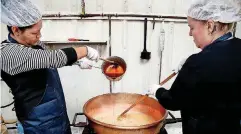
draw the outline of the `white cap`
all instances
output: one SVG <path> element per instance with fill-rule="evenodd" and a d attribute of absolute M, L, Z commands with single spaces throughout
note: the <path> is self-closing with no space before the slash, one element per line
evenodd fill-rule
<path fill-rule="evenodd" d="M 13 26 L 24 27 L 32 25 L 36 23 L 40 20 L 41 20 L 42 16 L 40 12 L 35 5 L 33 5 L 30 1 L 26 0 L 1 0 L 1 22 L 9 26 Z"/>
<path fill-rule="evenodd" d="M 216 21 L 224 23 L 231 23 L 241 21 L 241 0 L 195 0 L 197 1 L 193 2 L 188 11 L 188 16 L 195 19 L 200 20 L 206 20 L 210 19 L 214 21 Z"/>

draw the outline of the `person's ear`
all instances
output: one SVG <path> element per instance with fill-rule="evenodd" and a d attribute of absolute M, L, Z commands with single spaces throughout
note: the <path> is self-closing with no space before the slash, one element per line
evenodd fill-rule
<path fill-rule="evenodd" d="M 14 26 L 12 26 L 11 29 L 14 35 L 19 36 L 21 31 L 20 30 L 18 27 Z"/>
<path fill-rule="evenodd" d="M 212 20 L 207 20 L 207 23 L 208 33 L 211 34 L 216 31 L 216 29 L 215 22 Z"/>

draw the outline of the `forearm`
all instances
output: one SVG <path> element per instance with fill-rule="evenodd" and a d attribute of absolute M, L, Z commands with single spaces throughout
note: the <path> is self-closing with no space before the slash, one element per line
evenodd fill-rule
<path fill-rule="evenodd" d="M 83 47 L 75 47 L 74 49 L 77 55 L 77 59 L 80 59 L 86 56 L 87 54 L 87 49 L 84 45 Z"/>
<path fill-rule="evenodd" d="M 86 46 L 83 46 L 79 47 L 74 47 L 72 48 L 76 51 L 71 51 L 69 50 L 68 55 L 66 51 L 65 54 L 67 55 L 67 57 L 71 57 L 75 56 L 76 53 L 77 59 L 77 60 L 87 56 L 88 50 L 87 52 L 87 47 Z M 42 42 L 39 43 L 39 44 L 42 48 L 46 49 L 46 45 Z M 64 50 L 65 48 L 63 49 L 60 50 Z M 70 48 L 68 48 L 65 49 L 69 49 Z M 68 58 L 69 59 L 71 60 L 72 59 Z"/>
<path fill-rule="evenodd" d="M 80 58 L 86 57 L 87 53 L 88 53 L 87 48 L 86 46 L 83 46 L 79 47 L 74 47 L 72 48 L 76 51 L 74 52 L 72 50 L 71 54 L 72 52 L 72 55 L 75 53 L 76 53 L 77 57 L 77 59 L 82 59 Z M 46 45 L 42 42 L 39 43 L 39 44 L 42 48 L 46 49 Z"/>
<path fill-rule="evenodd" d="M 199 95 L 197 91 L 197 89 L 201 76 L 201 70 L 196 61 L 196 55 L 192 55 L 192 56 L 188 58 L 186 62 L 183 66 L 176 78 L 174 82 L 169 90 L 167 90 L 163 88 L 158 89 L 156 93 L 156 97 L 163 106 L 167 109 L 173 110 L 177 110 L 186 109 L 191 107 L 193 108 L 198 103 L 199 99 L 198 100 Z"/>
<path fill-rule="evenodd" d="M 18 45 L 11 45 L 11 44 L 6 46 L 1 49 L 1 56 L 2 70 L 9 74 L 14 75 L 23 72 L 29 71 L 34 69 L 51 68 L 58 68 L 66 65 L 70 65 L 77 61 L 77 55 L 75 49 L 73 48 L 66 48 L 58 50 L 53 50 L 33 49 L 31 48 Z"/>
<path fill-rule="evenodd" d="M 164 89 L 166 88 L 159 88 L 156 93 L 156 97 L 161 105 L 165 108 L 171 110 L 175 111 L 176 110 L 180 110 L 180 105 L 170 93 L 169 90 Z"/>

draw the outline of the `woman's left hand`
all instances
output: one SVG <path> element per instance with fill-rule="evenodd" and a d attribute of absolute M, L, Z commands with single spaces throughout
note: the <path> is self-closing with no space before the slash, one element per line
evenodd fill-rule
<path fill-rule="evenodd" d="M 83 58 L 79 60 L 74 64 L 78 65 L 81 69 L 92 69 L 93 63 L 93 61 L 91 61 L 86 58 Z"/>

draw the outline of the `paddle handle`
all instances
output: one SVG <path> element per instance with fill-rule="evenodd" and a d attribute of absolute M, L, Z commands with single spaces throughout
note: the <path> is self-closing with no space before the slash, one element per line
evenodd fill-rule
<path fill-rule="evenodd" d="M 176 75 L 176 73 L 174 72 L 170 75 L 160 83 L 161 87 L 163 85 Z"/>
<path fill-rule="evenodd" d="M 146 98 L 148 97 L 148 94 L 147 94 L 143 96 L 139 99 L 133 104 L 118 116 L 118 120 L 119 119 L 126 113 L 135 106 L 141 102 Z M 174 72 L 170 75 L 159 84 L 162 85 L 166 83 L 167 82 L 177 74 Z"/>
<path fill-rule="evenodd" d="M 141 102 L 147 97 L 149 96 L 147 94 L 143 96 L 139 99 L 127 109 L 121 114 L 120 114 L 118 118 L 122 117 L 125 113 L 126 113 L 132 108 Z"/>

